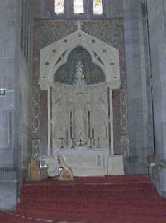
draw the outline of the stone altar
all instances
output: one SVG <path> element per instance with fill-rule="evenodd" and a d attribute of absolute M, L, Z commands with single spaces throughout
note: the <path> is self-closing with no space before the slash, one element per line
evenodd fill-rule
<path fill-rule="evenodd" d="M 62 39 L 51 44 L 41 50 L 40 71 L 40 86 L 41 90 L 48 90 L 48 156 L 58 152 L 62 153 L 69 165 L 73 169 L 74 175 L 82 176 L 93 175 L 118 174 L 123 174 L 123 161 L 122 156 L 114 156 L 113 118 L 112 101 L 112 90 L 120 88 L 119 52 L 118 50 L 93 36 L 90 35 L 81 30 L 81 26 L 78 26 L 78 30 Z M 53 48 L 56 53 L 53 54 Z M 110 159 L 112 163 L 110 166 Z"/>

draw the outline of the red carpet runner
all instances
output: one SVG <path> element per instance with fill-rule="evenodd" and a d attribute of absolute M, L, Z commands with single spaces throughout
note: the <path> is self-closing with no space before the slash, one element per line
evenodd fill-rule
<path fill-rule="evenodd" d="M 67 222 L 76 223 L 166 223 L 166 200 L 159 197 L 148 177 L 132 176 L 112 176 L 110 177 L 103 177 L 77 178 L 74 182 L 66 183 L 51 181 L 32 183 L 27 183 L 23 186 L 21 202 L 18 206 L 15 213 L 0 213 L 0 223 L 69 223 Z"/>

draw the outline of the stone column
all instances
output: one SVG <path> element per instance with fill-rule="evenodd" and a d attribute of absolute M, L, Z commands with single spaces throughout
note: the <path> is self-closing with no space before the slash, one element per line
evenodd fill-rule
<path fill-rule="evenodd" d="M 155 151 L 157 159 L 157 163 L 156 169 L 153 176 L 154 180 L 159 191 L 163 196 L 166 196 L 166 62 L 165 64 L 166 58 L 166 4 L 165 0 L 160 0 L 156 1 L 152 0 L 147 0 L 148 11 L 149 33 L 150 49 L 152 69 L 152 81 L 151 79 L 152 85 L 153 96 L 154 108 L 154 117 L 155 139 Z"/>
<path fill-rule="evenodd" d="M 15 155 L 18 136 L 13 142 L 14 134 L 11 138 L 11 134 L 18 133 L 18 128 L 15 109 L 16 109 L 15 97 L 12 97 L 12 94 L 15 94 L 17 64 L 16 63 L 17 31 L 17 4 L 16 0 L 9 0 L 7 1 L 0 1 L 0 28 L 1 32 L 0 39 L 0 88 L 6 89 L 4 95 L 0 95 L 0 209 L 14 209 L 16 204 L 16 172 L 14 168 L 15 162 Z M 9 88 L 12 92 L 10 95 Z M 12 116 L 9 115 L 12 111 Z M 17 79 L 18 82 L 18 76 Z"/>
<path fill-rule="evenodd" d="M 145 49 L 143 24 L 142 1 L 140 0 L 136 1 L 130 0 L 124 0 L 124 32 L 126 55 L 126 63 L 127 79 L 128 101 L 128 121 L 129 143 L 129 150 L 128 165 L 127 172 L 130 174 L 147 174 L 147 156 L 149 151 L 153 151 L 153 140 L 150 136 L 149 131 L 149 109 L 148 98 L 147 91 L 148 93 L 147 78 L 146 66 L 145 55 Z"/>
<path fill-rule="evenodd" d="M 48 101 L 47 99 L 48 103 L 48 155 L 51 155 L 51 140 L 50 142 L 51 136 L 51 124 L 50 109 L 50 102 L 51 104 L 50 99 L 50 86 L 48 86 Z"/>
<path fill-rule="evenodd" d="M 48 155 L 48 150 L 47 152 L 48 144 L 48 91 L 46 90 L 41 90 L 40 93 L 40 152 L 41 156 L 46 155 Z"/>
<path fill-rule="evenodd" d="M 110 89 L 109 85 L 107 88 L 108 106 L 108 136 L 109 144 L 108 142 L 109 148 L 109 156 L 115 155 L 114 154 L 114 141 L 113 126 L 113 116 L 112 101 L 112 89 Z"/>

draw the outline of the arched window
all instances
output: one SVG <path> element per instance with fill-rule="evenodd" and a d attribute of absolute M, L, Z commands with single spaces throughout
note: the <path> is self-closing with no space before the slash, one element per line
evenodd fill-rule
<path fill-rule="evenodd" d="M 96 14 L 100 15 L 103 14 L 103 1 L 101 0 L 93 0 L 93 14 L 94 14 L 98 15 Z"/>
<path fill-rule="evenodd" d="M 84 13 L 84 4 L 83 0 L 74 0 L 74 14 L 80 14 Z"/>
<path fill-rule="evenodd" d="M 86 0 L 70 0 L 72 1 L 66 0 L 54 0 L 54 13 L 57 15 L 64 15 L 64 18 L 66 13 L 72 15 L 78 15 L 76 16 L 83 15 L 95 16 L 103 15 L 103 4 L 104 0 L 90 0 L 92 1 Z M 69 10 L 73 10 L 71 11 L 69 13 Z"/>
<path fill-rule="evenodd" d="M 57 14 L 63 14 L 64 12 L 64 0 L 54 0 L 54 12 Z"/>

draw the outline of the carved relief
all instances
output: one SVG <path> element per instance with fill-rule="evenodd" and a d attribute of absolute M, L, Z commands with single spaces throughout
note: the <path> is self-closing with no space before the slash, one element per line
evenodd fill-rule
<path fill-rule="evenodd" d="M 40 139 L 33 139 L 32 142 L 32 150 L 31 159 L 34 160 L 39 160 L 40 154 Z"/>

